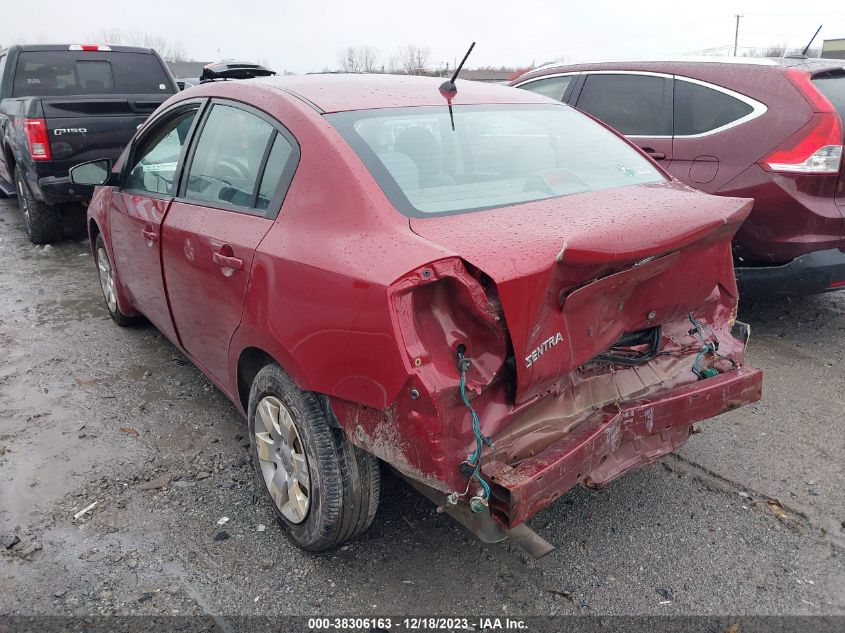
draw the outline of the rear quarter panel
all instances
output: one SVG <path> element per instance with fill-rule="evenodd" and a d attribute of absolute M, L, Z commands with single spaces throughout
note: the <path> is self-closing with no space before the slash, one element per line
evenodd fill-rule
<path fill-rule="evenodd" d="M 393 209 L 370 174 L 348 145 L 320 114 L 281 92 L 278 99 L 254 98 L 248 102 L 272 115 L 290 129 L 302 148 L 300 162 L 278 217 L 256 252 L 245 301 L 244 316 L 230 346 L 230 385 L 237 394 L 237 362 L 244 348 L 257 347 L 272 355 L 302 388 L 353 401 L 378 409 L 388 407 L 407 378 L 407 370 L 396 340 L 389 307 L 388 289 L 392 282 L 415 267 L 449 255 L 411 232 L 406 218 Z"/>

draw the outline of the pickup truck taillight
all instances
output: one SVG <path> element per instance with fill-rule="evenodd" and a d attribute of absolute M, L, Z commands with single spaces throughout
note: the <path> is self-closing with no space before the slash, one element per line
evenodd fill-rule
<path fill-rule="evenodd" d="M 31 157 L 33 160 L 42 161 L 51 160 L 51 153 L 45 118 L 38 119 L 25 119 L 24 124 L 24 128 L 28 143 Z"/>
<path fill-rule="evenodd" d="M 843 151 L 843 127 L 838 112 L 831 103 L 812 83 L 810 75 L 805 71 L 797 69 L 790 69 L 786 72 L 788 78 L 813 108 L 813 114 L 810 122 L 789 138 L 761 161 L 761 165 L 767 170 L 775 172 L 806 174 L 839 174 Z"/>
<path fill-rule="evenodd" d="M 100 51 L 107 52 L 112 50 L 110 46 L 104 45 L 97 45 L 85 44 L 81 45 L 78 44 L 74 45 L 70 45 L 67 50 L 74 51 Z"/>

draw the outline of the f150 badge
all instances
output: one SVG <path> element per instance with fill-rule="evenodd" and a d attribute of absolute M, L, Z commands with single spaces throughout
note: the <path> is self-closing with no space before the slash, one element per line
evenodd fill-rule
<path fill-rule="evenodd" d="M 58 136 L 70 134 L 83 134 L 83 135 L 87 133 L 87 128 L 58 128 L 53 131 L 54 135 Z"/>
<path fill-rule="evenodd" d="M 525 366 L 530 367 L 537 362 L 544 353 L 559 343 L 563 342 L 563 338 L 560 332 L 558 332 L 544 341 L 527 356 L 525 358 Z"/>

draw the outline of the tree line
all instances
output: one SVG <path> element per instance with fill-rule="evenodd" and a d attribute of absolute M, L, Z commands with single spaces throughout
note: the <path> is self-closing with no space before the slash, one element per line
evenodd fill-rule
<path fill-rule="evenodd" d="M 386 60 L 377 49 L 369 45 L 347 46 L 339 51 L 337 57 L 339 67 L 341 71 L 355 73 L 389 72 L 396 74 L 429 74 L 430 47 L 410 44 L 400 48 Z"/>

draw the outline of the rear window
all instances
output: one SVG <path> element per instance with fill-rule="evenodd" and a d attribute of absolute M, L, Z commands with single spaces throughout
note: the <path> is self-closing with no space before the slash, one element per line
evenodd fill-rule
<path fill-rule="evenodd" d="M 832 104 L 836 109 L 845 124 L 845 75 L 835 75 L 833 76 L 825 76 L 814 78 L 812 82 L 824 95 Z"/>
<path fill-rule="evenodd" d="M 701 134 L 718 129 L 740 120 L 752 113 L 754 109 L 751 105 L 721 91 L 684 80 L 675 81 L 674 104 L 674 136 L 688 136 Z"/>
<path fill-rule="evenodd" d="M 56 51 L 32 51 L 20 53 L 14 74 L 13 97 L 36 96 L 54 96 L 100 94 L 172 94 L 174 90 L 161 64 L 154 55 L 142 53 L 119 52 Z"/>
<path fill-rule="evenodd" d="M 358 154 L 397 209 L 409 217 L 427 217 L 505 206 L 601 189 L 665 181 L 665 177 L 634 149 L 614 134 L 575 110 L 563 105 L 510 105 L 454 106 L 454 131 L 445 105 L 441 107 L 398 108 L 347 112 L 326 115 Z"/>

